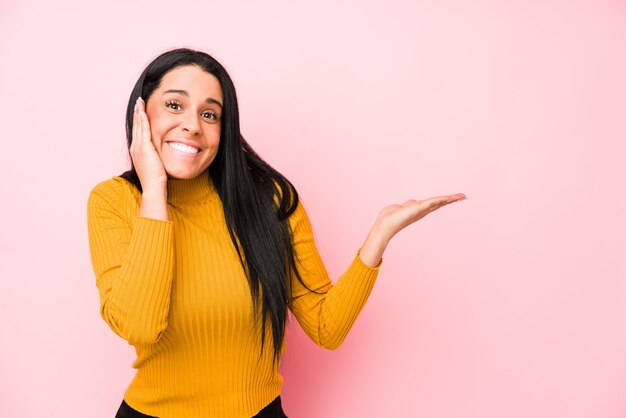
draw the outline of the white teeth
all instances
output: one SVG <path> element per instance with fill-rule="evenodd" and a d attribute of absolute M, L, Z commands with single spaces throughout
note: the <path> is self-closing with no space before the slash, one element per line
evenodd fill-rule
<path fill-rule="evenodd" d="M 168 145 L 178 151 L 181 152 L 188 154 L 196 154 L 200 151 L 199 149 L 182 143 L 176 142 L 168 142 Z"/>

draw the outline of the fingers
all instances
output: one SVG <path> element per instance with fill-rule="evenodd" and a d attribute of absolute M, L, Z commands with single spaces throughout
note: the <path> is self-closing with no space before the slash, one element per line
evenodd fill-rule
<path fill-rule="evenodd" d="M 431 207 L 438 208 L 446 205 L 452 203 L 462 200 L 466 199 L 466 196 L 462 193 L 458 193 L 452 195 L 440 196 L 432 197 L 422 202 L 427 205 L 425 206 Z"/>
<path fill-rule="evenodd" d="M 148 118 L 145 109 L 145 103 L 141 97 L 138 100 L 138 112 L 140 124 L 140 132 L 143 139 L 151 138 L 150 126 Z"/>
<path fill-rule="evenodd" d="M 424 200 L 420 200 L 410 199 L 398 206 L 404 207 L 410 209 L 413 216 L 417 216 L 418 219 L 446 205 L 462 200 L 466 199 L 466 196 L 462 193 L 457 193 L 457 194 L 432 197 Z"/>
<path fill-rule="evenodd" d="M 136 148 L 136 143 L 138 140 L 138 136 L 137 132 L 138 128 L 138 116 L 137 109 L 138 103 L 137 100 L 134 107 L 133 116 L 132 137 L 131 144 L 131 148 Z"/>
<path fill-rule="evenodd" d="M 135 151 L 140 150 L 143 144 L 142 137 L 142 122 L 140 114 L 141 99 L 139 97 L 135 103 L 133 117 L 132 139 L 131 146 L 131 154 Z"/>
<path fill-rule="evenodd" d="M 442 207 L 455 202 L 466 199 L 465 195 L 461 193 L 459 193 L 452 195 L 440 196 L 432 197 L 420 202 L 420 206 L 422 206 L 423 210 L 423 216 L 441 208 Z"/>
<path fill-rule="evenodd" d="M 131 157 L 133 153 L 143 152 L 146 146 L 151 146 L 151 135 L 149 121 L 145 112 L 145 103 L 142 98 L 138 98 L 135 104 L 133 116 L 132 141 L 131 144 Z"/>
<path fill-rule="evenodd" d="M 452 195 L 448 196 L 449 200 L 448 203 L 452 203 L 457 201 L 464 200 L 467 198 L 465 194 L 461 193 L 459 193 Z"/>

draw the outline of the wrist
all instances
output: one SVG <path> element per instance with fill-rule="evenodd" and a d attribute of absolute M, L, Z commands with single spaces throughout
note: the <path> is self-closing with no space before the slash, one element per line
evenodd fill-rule
<path fill-rule="evenodd" d="M 362 262 L 372 268 L 379 266 L 384 252 L 391 238 L 380 225 L 377 222 L 370 231 L 359 252 L 360 257 Z"/>
<path fill-rule="evenodd" d="M 155 199 L 167 198 L 167 188 L 166 184 L 152 184 L 142 188 L 142 198 Z"/>
<path fill-rule="evenodd" d="M 159 220 L 168 221 L 169 217 L 167 209 L 167 190 L 164 186 L 163 188 L 151 188 L 143 190 L 139 212 L 139 216 L 156 219 Z"/>

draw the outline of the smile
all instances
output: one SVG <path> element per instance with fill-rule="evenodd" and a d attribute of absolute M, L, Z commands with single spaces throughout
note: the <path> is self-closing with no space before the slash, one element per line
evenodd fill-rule
<path fill-rule="evenodd" d="M 178 142 L 167 142 L 168 145 L 176 151 L 188 155 L 192 155 L 196 154 L 200 152 L 200 149 L 189 145 Z"/>

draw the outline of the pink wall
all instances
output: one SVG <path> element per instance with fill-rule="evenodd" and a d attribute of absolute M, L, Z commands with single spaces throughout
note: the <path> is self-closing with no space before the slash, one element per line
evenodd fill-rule
<path fill-rule="evenodd" d="M 379 210 L 388 203 L 464 191 L 468 200 L 434 214 L 399 235 L 390 245 L 373 295 L 344 345 L 336 352 L 318 350 L 293 323 L 283 364 L 285 409 L 291 417 L 555 418 L 623 418 L 626 414 L 626 187 L 626 47 L 626 4 L 618 0 L 472 1 L 375 1 L 257 2 L 166 1 L 103 2 L 100 9 L 85 1 L 30 2 L 4 1 L 0 4 L 0 113 L 2 120 L 2 191 L 0 328 L 0 417 L 112 418 L 131 376 L 132 348 L 112 333 L 99 317 L 97 292 L 89 259 L 85 214 L 88 191 L 97 183 L 125 169 L 123 118 L 127 96 L 142 67 L 161 50 L 187 45 L 211 52 L 229 68 L 240 93 L 243 132 L 256 149 L 297 185 L 312 218 L 323 257 L 334 278 L 346 268 Z"/>

